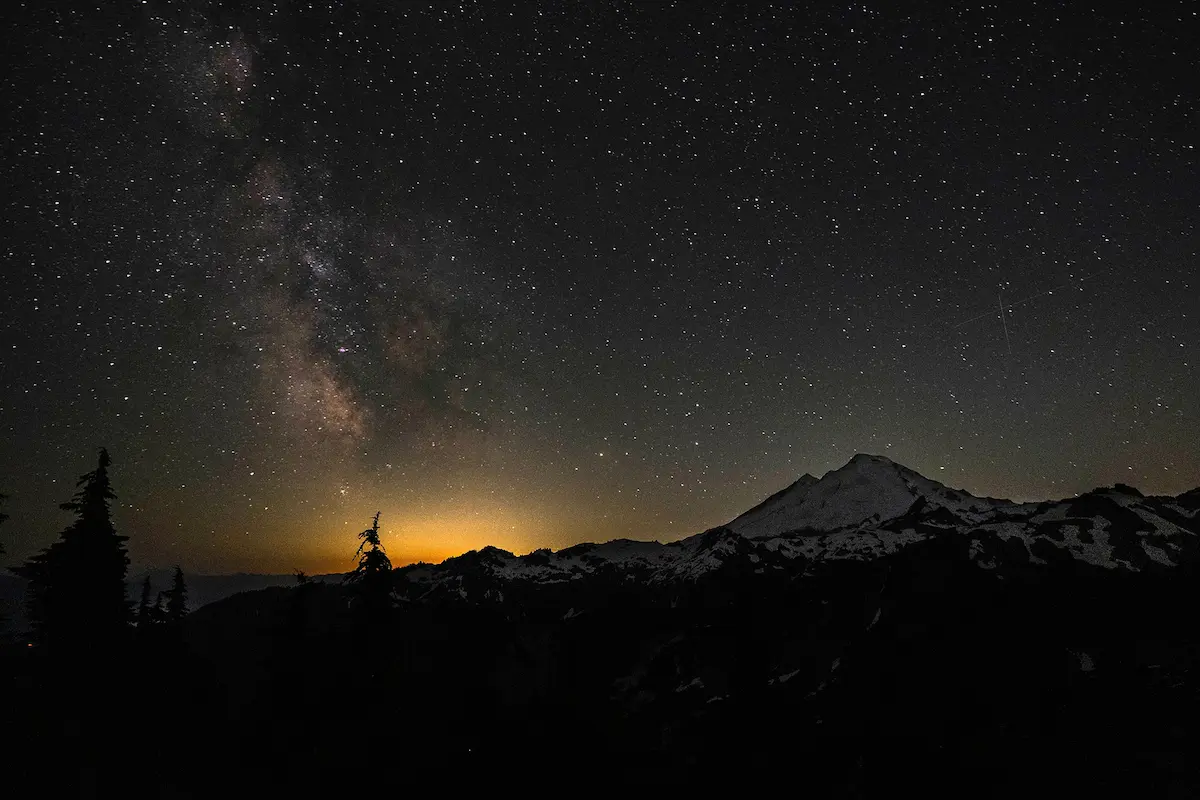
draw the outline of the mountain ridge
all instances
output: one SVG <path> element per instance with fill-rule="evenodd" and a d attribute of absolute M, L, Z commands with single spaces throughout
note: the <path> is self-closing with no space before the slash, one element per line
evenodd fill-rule
<path fill-rule="evenodd" d="M 1200 537 L 1200 489 L 1172 497 L 1147 497 L 1129 486 L 1104 487 L 1069 498 L 1027 504 L 976 495 L 947 487 L 883 456 L 858 454 L 843 466 L 817 479 L 808 474 L 728 523 L 670 543 L 623 540 L 575 545 L 556 552 L 544 549 L 521 557 L 493 546 L 436 564 L 417 564 L 397 569 L 403 592 L 411 599 L 444 596 L 467 602 L 502 599 L 507 588 L 564 585 L 591 580 L 669 585 L 729 569 L 742 569 L 763 575 L 771 571 L 806 572 L 819 563 L 877 560 L 934 537 L 959 537 L 977 566 L 986 570 L 1023 570 L 1067 562 L 1107 570 L 1136 572 L 1176 566 L 1194 557 Z"/>

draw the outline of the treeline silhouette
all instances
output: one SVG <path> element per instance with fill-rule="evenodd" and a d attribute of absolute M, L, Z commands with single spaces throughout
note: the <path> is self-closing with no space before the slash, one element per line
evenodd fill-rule
<path fill-rule="evenodd" d="M 147 574 L 135 609 L 127 596 L 128 539 L 114 527 L 110 503 L 114 498 L 109 451 L 101 448 L 96 468 L 78 479 L 76 493 L 60 507 L 76 515 L 53 543 L 11 570 L 26 580 L 26 604 L 31 628 L 26 636 L 8 637 L 1 661 L 8 713 L 2 727 L 18 744 L 10 750 L 6 779 L 36 789 L 37 796 L 106 797 L 127 788 L 148 796 L 206 796 L 218 790 L 227 797 L 312 784 L 314 765 L 326 762 L 311 751 L 313 718 L 329 716 L 329 701 L 359 683 L 367 699 L 344 724 L 372 725 L 371 702 L 380 712 L 388 706 L 378 699 L 396 686 L 386 680 L 398 650 L 384 633 L 394 615 L 393 570 L 379 536 L 379 513 L 360 535 L 356 565 L 340 586 L 325 586 L 297 572 L 297 586 L 250 613 L 250 621 L 266 623 L 252 633 L 229 626 L 208 626 L 198 638 L 211 656 L 210 632 L 231 638 L 216 645 L 215 651 L 259 650 L 245 663 L 217 658 L 245 675 L 225 675 L 190 644 L 184 628 L 189 594 L 183 569 L 176 564 L 171 586 L 156 592 Z"/>

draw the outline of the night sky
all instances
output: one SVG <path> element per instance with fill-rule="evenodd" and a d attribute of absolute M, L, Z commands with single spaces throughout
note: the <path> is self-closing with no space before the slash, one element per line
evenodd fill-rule
<path fill-rule="evenodd" d="M 519 552 L 620 537 L 671 540 L 724 522 L 807 471 L 819 475 L 862 451 L 883 454 L 956 488 L 1019 499 L 1061 497 L 1119 480 L 1159 494 L 1200 485 L 1200 269 L 1196 5 L 936 4 L 837 4 L 817 10 L 719 3 L 485 3 L 232 4 L 20 4 L 4 7 L 0 372 L 0 490 L 11 495 L 1 536 L 12 564 L 49 543 L 70 517 L 56 508 L 106 445 L 134 566 L 181 563 L 187 571 L 344 571 L 376 510 L 393 562 L 441 559 L 488 543 Z"/>

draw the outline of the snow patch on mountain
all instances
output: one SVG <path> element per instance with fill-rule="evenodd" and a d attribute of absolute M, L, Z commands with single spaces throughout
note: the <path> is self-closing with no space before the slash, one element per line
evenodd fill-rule
<path fill-rule="evenodd" d="M 773 537 L 759 540 L 757 544 L 767 551 L 777 553 L 788 559 L 801 558 L 812 560 L 869 560 L 893 553 L 906 546 L 926 539 L 928 535 L 912 530 L 891 531 L 872 528 L 863 528 L 818 536 Z"/>

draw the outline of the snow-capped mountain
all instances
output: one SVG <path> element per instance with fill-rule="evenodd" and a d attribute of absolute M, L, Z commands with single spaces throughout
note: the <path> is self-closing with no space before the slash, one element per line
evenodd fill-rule
<path fill-rule="evenodd" d="M 754 574 L 807 572 L 822 562 L 874 561 L 935 537 L 953 537 L 962 542 L 978 567 L 989 570 L 1039 568 L 1066 560 L 1107 570 L 1139 571 L 1177 566 L 1200 552 L 1200 489 L 1175 497 L 1146 497 L 1130 487 L 1117 486 L 1058 501 L 1020 504 L 957 491 L 881 456 L 857 455 L 848 464 L 817 479 L 807 475 L 726 525 L 668 544 L 619 540 L 601 544 L 583 544 L 557 551 L 540 550 L 522 557 L 490 546 L 436 565 L 418 564 L 399 570 L 402 590 L 410 599 L 444 597 L 470 602 L 502 601 L 507 593 L 600 580 L 608 585 L 633 583 L 653 587 L 698 580 L 721 570 L 736 569 Z"/>
<path fill-rule="evenodd" d="M 1200 719 L 1200 645 L 1190 615 L 1200 568 L 1200 489 L 1172 497 L 1149 497 L 1121 484 L 1057 501 L 1021 504 L 971 497 L 879 457 L 860 456 L 820 479 L 806 477 L 730 523 L 672 543 L 616 540 L 518 556 L 490 546 L 437 564 L 410 565 L 396 571 L 397 614 L 365 628 L 347 588 L 336 582 L 239 594 L 188 615 L 185 632 L 201 663 L 218 665 L 222 681 L 250 697 L 278 680 L 281 653 L 295 653 L 286 668 L 311 670 L 301 687 L 329 685 L 340 695 L 360 653 L 391 655 L 397 687 L 421 686 L 396 727 L 418 720 L 422 742 L 439 735 L 437 752 L 454 747 L 462 759 L 515 739 L 514 723 L 530 720 L 520 752 L 567 746 L 553 761 L 578 779 L 579 753 L 615 753 L 605 764 L 630 765 L 627 784 L 643 785 L 645 764 L 672 786 L 681 774 L 709 775 L 722 764 L 732 782 L 778 767 L 794 778 L 796 753 L 807 754 L 804 782 L 825 766 L 834 784 L 870 763 L 882 779 L 870 796 L 887 794 L 899 769 L 923 786 L 944 769 L 946 753 L 970 760 L 971 777 L 944 794 L 992 780 L 998 765 L 1012 763 L 1020 793 L 1070 746 L 1067 773 L 1073 787 L 1081 764 L 1119 763 L 1131 753 L 1163 753 L 1148 768 L 1155 776 L 1163 764 L 1191 764 L 1196 741 L 1179 734 Z M 914 748 L 931 756 L 913 767 Z M 531 748 L 528 730 L 547 737 Z"/>
<path fill-rule="evenodd" d="M 790 486 L 728 523 L 727 527 L 745 536 L 755 538 L 779 535 L 802 530 L 827 532 L 869 521 L 882 522 L 905 513 L 918 498 L 923 498 L 930 508 L 942 507 L 964 517 L 986 514 L 1003 505 L 1012 505 L 1009 501 L 975 497 L 967 492 L 948 488 L 882 456 L 858 454 L 842 467 L 829 472 L 819 480 L 807 474 Z"/>

